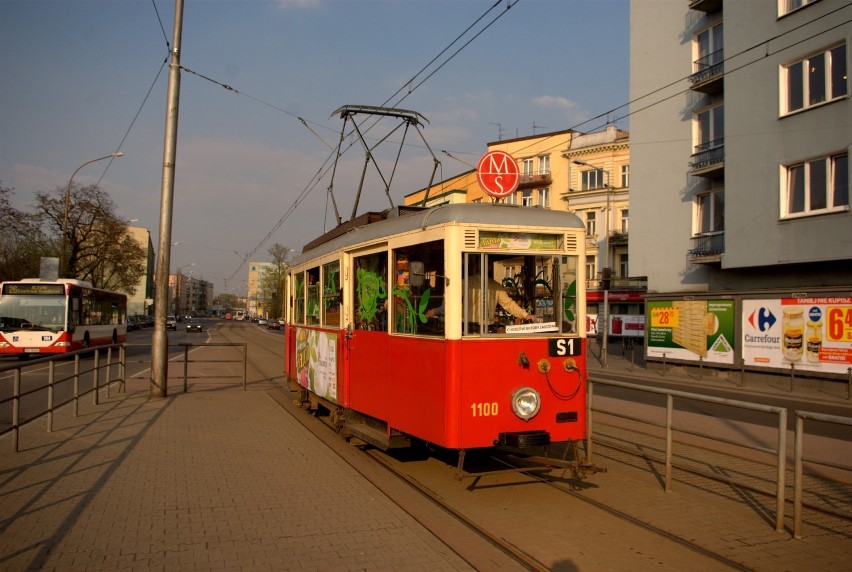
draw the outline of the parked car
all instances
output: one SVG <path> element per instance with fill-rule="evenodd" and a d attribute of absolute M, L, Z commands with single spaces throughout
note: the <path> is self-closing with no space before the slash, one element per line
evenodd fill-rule
<path fill-rule="evenodd" d="M 270 329 L 280 329 L 282 324 L 280 320 L 271 318 L 269 320 L 268 318 L 267 328 Z"/>
<path fill-rule="evenodd" d="M 260 318 L 257 322 L 259 326 L 266 325 L 267 325 L 268 321 L 264 318 Z"/>
<path fill-rule="evenodd" d="M 186 324 L 186 332 L 202 332 L 202 322 L 197 319 L 189 319 Z"/>
<path fill-rule="evenodd" d="M 127 331 L 133 331 L 138 330 L 142 328 L 142 321 L 140 317 L 136 316 L 129 316 L 127 319 Z"/>
<path fill-rule="evenodd" d="M 177 320 L 176 321 L 176 316 L 172 315 L 168 315 L 167 317 L 166 324 L 166 330 L 176 330 Z"/>

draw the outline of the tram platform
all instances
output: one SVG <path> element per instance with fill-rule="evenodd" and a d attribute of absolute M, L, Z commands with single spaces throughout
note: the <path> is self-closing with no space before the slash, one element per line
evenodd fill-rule
<path fill-rule="evenodd" d="M 263 379 L 252 379 L 247 388 L 174 393 L 166 399 L 149 399 L 147 383 L 129 381 L 126 393 L 103 398 L 97 406 L 85 400 L 76 419 L 68 407 L 56 412 L 54 432 L 45 432 L 43 423 L 32 423 L 21 430 L 21 451 L 14 454 L 8 438 L 0 438 L 0 570 L 470 570 L 521 570 L 520 566 L 430 503 L 400 489 L 389 492 L 387 480 L 356 459 L 357 451 L 347 445 L 327 446 L 282 410 L 280 389 Z M 830 570 L 847 568 L 852 551 L 852 527 L 810 526 L 802 540 L 775 531 L 764 515 L 757 514 L 753 499 L 679 487 L 677 493 L 664 493 L 657 478 L 627 465 L 612 464 L 596 483 L 596 500 L 613 506 L 634 507 L 650 519 L 667 523 L 675 534 L 729 554 L 747 570 Z M 651 377 L 660 375 L 610 354 L 607 368 Z M 603 562 L 559 570 L 612 570 L 621 566 Z M 662 571 L 677 568 L 649 555 L 646 564 Z M 589 530 L 589 543 L 613 543 L 613 538 Z M 577 515 L 565 515 L 565 519 L 583 528 Z M 822 400 L 818 389 L 800 388 L 795 390 L 813 392 Z"/>

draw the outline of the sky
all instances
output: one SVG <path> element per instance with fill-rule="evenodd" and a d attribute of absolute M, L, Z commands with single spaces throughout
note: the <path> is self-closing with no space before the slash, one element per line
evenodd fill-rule
<path fill-rule="evenodd" d="M 213 282 L 216 293 L 246 294 L 247 261 L 268 261 L 267 249 L 276 242 L 295 251 L 337 224 L 331 195 L 344 222 L 352 213 L 365 154 L 349 122 L 334 177 L 330 168 L 345 122 L 333 112 L 346 105 L 398 107 L 423 115 L 422 138 L 410 130 L 400 151 L 401 132 L 394 121 L 357 115 L 385 179 L 391 179 L 389 200 L 373 165 L 369 169 L 356 214 L 404 203 L 404 196 L 428 185 L 434 164 L 429 149 L 440 159 L 436 182 L 473 168 L 489 142 L 569 129 L 590 133 L 604 128 L 609 121 L 627 130 L 628 82 L 629 0 L 444 0 L 185 0 L 180 58 L 181 74 L 173 207 L 171 269 Z M 3 83 L 0 110 L 0 185 L 14 190 L 13 205 L 30 212 L 37 192 L 63 192 L 74 172 L 86 162 L 121 150 L 123 157 L 87 164 L 72 178 L 75 185 L 99 184 L 116 203 L 118 216 L 148 229 L 157 250 L 161 210 L 169 51 L 173 39 L 174 1 L 157 0 L 0 0 L 0 70 Z M 393 158 L 399 150 L 399 166 L 393 171 Z"/>

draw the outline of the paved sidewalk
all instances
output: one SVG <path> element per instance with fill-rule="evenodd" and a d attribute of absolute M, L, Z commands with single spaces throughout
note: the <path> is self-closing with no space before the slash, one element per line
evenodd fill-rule
<path fill-rule="evenodd" d="M 21 433 L 21 453 L 13 454 L 9 438 L 0 440 L 0 570 L 195 570 L 467 570 L 471 567 L 285 413 L 262 386 L 252 390 L 200 391 L 151 401 L 143 390 L 113 397 L 96 406 L 81 401 L 81 416 L 73 419 L 69 406 L 57 414 L 55 433 L 46 434 L 40 421 L 26 426 Z"/>

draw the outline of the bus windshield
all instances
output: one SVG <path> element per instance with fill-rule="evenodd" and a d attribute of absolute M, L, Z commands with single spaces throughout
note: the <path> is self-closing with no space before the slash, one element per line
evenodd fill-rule
<path fill-rule="evenodd" d="M 65 328 L 65 297 L 58 295 L 15 295 L 5 294 L 0 299 L 0 331 L 10 331 L 31 329 L 38 330 L 60 331 Z"/>

